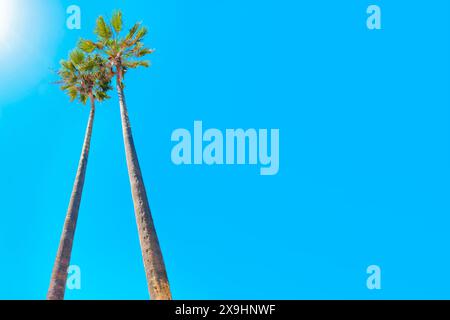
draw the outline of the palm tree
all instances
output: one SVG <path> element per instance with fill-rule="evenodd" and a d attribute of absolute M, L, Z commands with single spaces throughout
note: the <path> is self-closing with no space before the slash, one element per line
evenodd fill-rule
<path fill-rule="evenodd" d="M 66 286 L 68 268 L 70 261 L 74 237 L 85 177 L 95 112 L 95 102 L 104 100 L 108 98 L 107 92 L 111 89 L 110 84 L 109 72 L 107 72 L 106 61 L 99 55 L 85 55 L 81 50 L 75 50 L 70 53 L 68 60 L 64 60 L 60 61 L 61 67 L 58 73 L 61 79 L 57 83 L 61 84 L 61 89 L 67 93 L 72 101 L 79 99 L 84 105 L 90 99 L 91 108 L 82 151 L 74 184 L 58 250 L 52 274 L 47 297 L 48 300 L 63 300 Z"/>
<path fill-rule="evenodd" d="M 119 98 L 123 133 L 127 164 L 141 248 L 149 293 L 152 300 L 171 300 L 171 294 L 166 269 L 151 213 L 144 183 L 133 138 L 124 91 L 124 77 L 127 70 L 136 68 L 140 66 L 148 67 L 150 62 L 139 59 L 153 52 L 153 50 L 144 47 L 143 40 L 147 33 L 147 28 L 138 23 L 133 26 L 125 36 L 121 37 L 123 26 L 122 14 L 119 10 L 113 14 L 110 24 L 106 22 L 104 18 L 100 16 L 97 20 L 95 32 L 98 41 L 81 40 L 78 47 L 86 52 L 90 53 L 96 50 L 100 52 L 108 59 L 111 73 L 116 76 L 116 86 Z"/>

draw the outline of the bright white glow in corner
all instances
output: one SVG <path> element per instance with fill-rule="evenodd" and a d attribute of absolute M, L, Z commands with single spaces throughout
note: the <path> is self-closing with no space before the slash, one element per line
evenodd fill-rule
<path fill-rule="evenodd" d="M 0 44 L 3 44 L 2 45 L 6 43 L 9 37 L 7 36 L 10 34 L 11 30 L 11 26 L 13 21 L 14 15 L 14 3 L 13 1 L 5 0 L 0 0 Z"/>
<path fill-rule="evenodd" d="M 28 12 L 26 4 L 21 0 L 0 0 L 0 58 L 5 58 L 6 55 L 12 56 L 20 45 L 17 40 L 19 35 L 21 35 L 24 31 L 24 25 L 26 25 Z"/>
<path fill-rule="evenodd" d="M 14 17 L 16 17 L 16 5 L 14 0 L 0 0 L 0 45 L 4 46 L 8 44 L 8 41 L 13 37 L 11 37 L 13 29 Z"/>
<path fill-rule="evenodd" d="M 0 89 L 0 105 L 5 101 L 10 101 L 21 97 L 28 92 L 35 89 L 53 66 L 54 54 L 61 34 L 65 26 L 62 17 L 65 13 L 58 0 L 0 0 Z"/>

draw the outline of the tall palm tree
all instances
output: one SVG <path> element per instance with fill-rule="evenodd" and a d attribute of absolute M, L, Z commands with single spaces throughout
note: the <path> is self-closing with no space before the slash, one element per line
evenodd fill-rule
<path fill-rule="evenodd" d="M 95 112 L 95 102 L 104 100 L 108 98 L 107 92 L 111 89 L 110 84 L 111 79 L 106 65 L 106 61 L 99 55 L 85 55 L 81 50 L 75 50 L 70 53 L 68 60 L 64 60 L 60 61 L 61 67 L 58 73 L 61 79 L 57 83 L 61 84 L 61 89 L 67 93 L 72 101 L 77 99 L 85 104 L 90 100 L 91 108 L 82 151 L 68 209 L 52 274 L 47 297 L 48 300 L 64 300 L 68 268 L 70 261 L 73 243 L 85 177 Z"/>
<path fill-rule="evenodd" d="M 98 17 L 95 32 L 98 41 L 81 40 L 78 47 L 86 52 L 90 53 L 96 50 L 107 58 L 111 67 L 110 71 L 116 78 L 116 86 L 119 98 L 123 133 L 127 164 L 136 219 L 148 288 L 151 299 L 156 300 L 171 300 L 171 294 L 166 270 L 160 246 L 151 213 L 144 183 L 133 138 L 124 91 L 124 79 L 126 71 L 140 66 L 149 67 L 149 62 L 139 59 L 153 52 L 153 50 L 144 47 L 143 40 L 147 33 L 147 28 L 138 23 L 133 26 L 125 36 L 121 37 L 123 26 L 122 13 L 118 11 L 113 14 L 111 21 L 107 23 L 103 17 Z"/>

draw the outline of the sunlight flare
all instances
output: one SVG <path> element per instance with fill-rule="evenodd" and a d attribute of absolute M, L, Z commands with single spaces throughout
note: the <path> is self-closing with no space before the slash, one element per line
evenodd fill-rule
<path fill-rule="evenodd" d="M 16 6 L 14 0 L 0 0 L 0 43 L 3 47 L 5 45 L 9 42 L 12 28 L 16 14 Z"/>
<path fill-rule="evenodd" d="M 57 0 L 0 0 L 0 87 L 3 91 L 0 95 L 0 104 L 2 105 L 21 96 L 40 83 L 44 77 L 48 77 L 50 68 L 54 66 L 55 53 L 60 36 L 65 25 L 60 22 L 64 11 Z"/>

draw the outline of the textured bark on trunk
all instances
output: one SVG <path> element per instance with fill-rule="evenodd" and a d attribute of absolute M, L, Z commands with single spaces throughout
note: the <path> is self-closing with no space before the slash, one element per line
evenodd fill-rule
<path fill-rule="evenodd" d="M 119 74 L 117 81 L 117 89 L 119 98 L 123 133 L 128 170 L 136 219 L 147 282 L 149 293 L 152 300 L 172 300 L 168 279 L 162 254 L 153 221 L 150 209 L 137 155 L 134 144 L 125 98 Z"/>
<path fill-rule="evenodd" d="M 68 269 L 71 257 L 73 243 L 82 194 L 86 171 L 94 118 L 95 114 L 95 102 L 91 97 L 91 109 L 83 146 L 81 155 L 75 180 L 71 197 L 66 217 L 58 250 L 51 278 L 50 286 L 48 291 L 47 298 L 49 300 L 63 300 L 65 293 Z"/>

